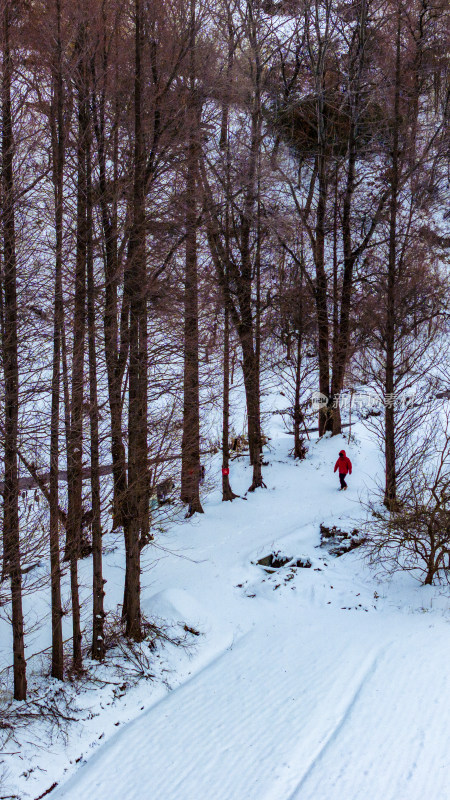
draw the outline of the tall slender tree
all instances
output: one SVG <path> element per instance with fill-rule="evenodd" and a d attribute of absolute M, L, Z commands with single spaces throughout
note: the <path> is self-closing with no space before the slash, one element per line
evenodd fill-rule
<path fill-rule="evenodd" d="M 4 398 L 5 429 L 4 444 L 4 503 L 3 524 L 4 564 L 11 581 L 12 624 L 14 664 L 14 699 L 25 700 L 27 691 L 26 668 L 24 645 L 24 626 L 22 602 L 22 581 L 18 501 L 19 493 L 17 453 L 18 438 L 19 398 L 18 329 L 17 312 L 17 268 L 15 218 L 16 196 L 14 181 L 14 143 L 11 92 L 13 77 L 13 65 L 11 48 L 12 10 L 10 0 L 3 0 L 1 9 L 2 39 L 2 169 L 1 177 L 3 272 L 3 306 L 4 322 L 2 346 L 5 393 Z"/>
<path fill-rule="evenodd" d="M 134 67 L 134 139 L 132 211 L 133 215 L 125 277 L 125 285 L 129 306 L 129 370 L 128 409 L 128 484 L 125 526 L 125 534 L 127 553 L 126 594 L 124 602 L 127 635 L 138 640 L 141 634 L 140 589 L 140 545 L 142 533 L 146 528 L 145 512 L 146 508 L 145 496 L 148 489 L 147 443 L 147 331 L 145 215 L 145 159 L 143 121 L 143 76 L 144 18 L 141 0 L 135 0 L 134 13 L 135 58 Z"/>
<path fill-rule="evenodd" d="M 59 509 L 59 443 L 61 368 L 61 335 L 63 324 L 62 269 L 63 247 L 63 191 L 65 148 L 63 62 L 62 49 L 62 17 L 60 0 L 55 0 L 53 16 L 55 32 L 53 39 L 55 44 L 52 60 L 52 105 L 50 118 L 51 122 L 52 154 L 52 171 L 54 191 L 55 217 L 55 264 L 53 326 L 52 393 L 51 402 L 50 449 L 50 496 L 49 500 L 50 520 L 49 524 L 51 571 L 52 612 L 52 676 L 63 680 L 64 662 L 62 626 L 61 575 L 59 531 L 60 516 Z"/>
<path fill-rule="evenodd" d="M 197 246 L 197 218 L 198 212 L 197 193 L 200 123 L 201 108 L 196 83 L 197 75 L 196 42 L 196 0 L 190 0 L 189 39 L 189 58 L 187 96 L 187 115 L 188 137 L 186 160 L 185 214 L 186 240 L 184 289 L 184 390 L 182 456 L 181 475 L 181 500 L 188 505 L 188 514 L 203 513 L 199 492 L 200 470 L 200 425 L 199 394 L 199 374 L 198 291 Z"/>
<path fill-rule="evenodd" d="M 105 653 L 104 628 L 104 583 L 102 561 L 102 536 L 101 513 L 99 436 L 99 421 L 97 367 L 96 324 L 94 258 L 93 223 L 92 155 L 91 148 L 92 129 L 89 128 L 86 150 L 86 175 L 87 251 L 87 317 L 88 339 L 89 385 L 90 454 L 92 521 L 93 585 L 92 657 L 98 660 L 103 660 Z"/>

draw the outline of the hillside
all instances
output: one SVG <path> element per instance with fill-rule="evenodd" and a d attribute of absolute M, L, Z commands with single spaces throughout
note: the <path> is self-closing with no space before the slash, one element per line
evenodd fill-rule
<path fill-rule="evenodd" d="M 205 514 L 175 525 L 156 541 L 168 550 L 143 580 L 143 609 L 146 616 L 185 624 L 201 633 L 189 655 L 172 650 L 162 655 L 171 689 L 167 691 L 159 681 L 141 681 L 123 701 L 109 702 L 102 691 L 89 690 L 81 701 L 87 712 L 68 727 L 67 745 L 23 746 L 27 769 L 16 777 L 20 798 L 36 797 L 57 782 L 51 798 L 95 797 L 116 800 L 150 797 L 178 800 L 205 798 L 336 800 L 422 799 L 443 800 L 448 796 L 448 753 L 446 745 L 450 703 L 447 669 L 450 652 L 448 599 L 438 587 L 420 587 L 411 575 L 378 580 L 363 562 L 360 548 L 337 558 L 320 545 L 319 524 L 351 531 L 364 515 L 360 502 L 378 474 L 377 451 L 361 424 L 357 426 L 355 442 L 332 439 L 313 441 L 305 463 L 297 464 L 287 455 L 293 441 L 274 416 L 265 472 L 266 489 L 224 505 L 217 490 L 207 497 Z M 339 493 L 333 469 L 336 452 L 344 443 L 355 467 L 347 493 Z M 269 573 L 257 561 L 272 552 L 312 566 L 285 565 Z M 245 493 L 249 468 L 241 458 L 232 462 L 233 486 Z M 114 567 L 110 555 L 107 575 L 113 584 Z M 5 759 L 11 781 L 13 759 Z M 209 465 L 209 475 L 217 471 L 217 460 Z"/>

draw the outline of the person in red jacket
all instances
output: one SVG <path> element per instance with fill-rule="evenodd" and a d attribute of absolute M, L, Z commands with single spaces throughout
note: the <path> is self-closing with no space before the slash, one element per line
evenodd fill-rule
<path fill-rule="evenodd" d="M 348 488 L 347 484 L 345 480 L 347 474 L 352 474 L 352 464 L 350 460 L 346 455 L 345 449 L 340 451 L 334 469 L 334 473 L 339 469 L 340 490 L 345 490 Z"/>

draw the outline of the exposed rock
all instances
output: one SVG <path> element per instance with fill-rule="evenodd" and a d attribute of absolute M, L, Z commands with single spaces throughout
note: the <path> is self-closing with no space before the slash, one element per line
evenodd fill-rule
<path fill-rule="evenodd" d="M 308 558 L 304 557 L 296 559 L 292 556 L 288 556 L 282 555 L 279 551 L 275 553 L 271 553 L 257 561 L 257 564 L 263 567 L 269 574 L 280 568 L 289 566 L 291 568 L 311 568 L 311 562 Z"/>
<path fill-rule="evenodd" d="M 365 538 L 356 528 L 349 532 L 343 531 L 335 526 L 327 528 L 324 524 L 320 524 L 320 539 L 321 537 L 320 547 L 326 549 L 332 555 L 338 557 L 364 544 Z"/>

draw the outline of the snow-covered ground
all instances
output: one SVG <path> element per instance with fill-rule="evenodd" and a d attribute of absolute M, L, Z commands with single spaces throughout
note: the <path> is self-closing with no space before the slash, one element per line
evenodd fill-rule
<path fill-rule="evenodd" d="M 222 503 L 219 491 L 213 491 L 205 501 L 205 514 L 175 525 L 159 537 L 156 567 L 143 575 L 143 610 L 147 616 L 185 623 L 202 632 L 191 655 L 173 650 L 158 659 L 171 668 L 169 689 L 160 682 L 141 681 L 121 706 L 105 700 L 104 690 L 86 694 L 92 706 L 91 718 L 70 726 L 67 743 L 56 741 L 43 751 L 24 743 L 22 757 L 30 761 L 17 769 L 17 755 L 5 758 L 5 782 L 12 797 L 37 798 L 56 782 L 51 799 L 145 800 L 336 800 L 446 800 L 450 797 L 448 732 L 450 728 L 450 620 L 449 599 L 440 587 L 420 587 L 409 574 L 388 580 L 376 578 L 362 561 L 360 549 L 336 559 L 319 546 L 319 523 L 352 530 L 364 514 L 361 501 L 380 469 L 376 450 L 360 424 L 350 445 L 342 438 L 311 442 L 307 460 L 297 465 L 288 455 L 293 438 L 284 432 L 280 418 L 274 417 L 264 476 L 267 487 L 232 503 Z M 269 575 L 256 561 L 276 550 L 296 560 L 311 561 L 311 568 L 286 566 Z M 347 493 L 339 492 L 333 465 L 342 445 L 355 464 Z M 243 495 L 250 482 L 250 470 L 243 459 L 231 463 L 232 488 Z M 109 588 L 124 579 L 118 566 L 108 572 Z M 209 469 L 220 473 L 217 457 Z M 156 554 L 148 547 L 146 559 L 150 562 Z"/>

